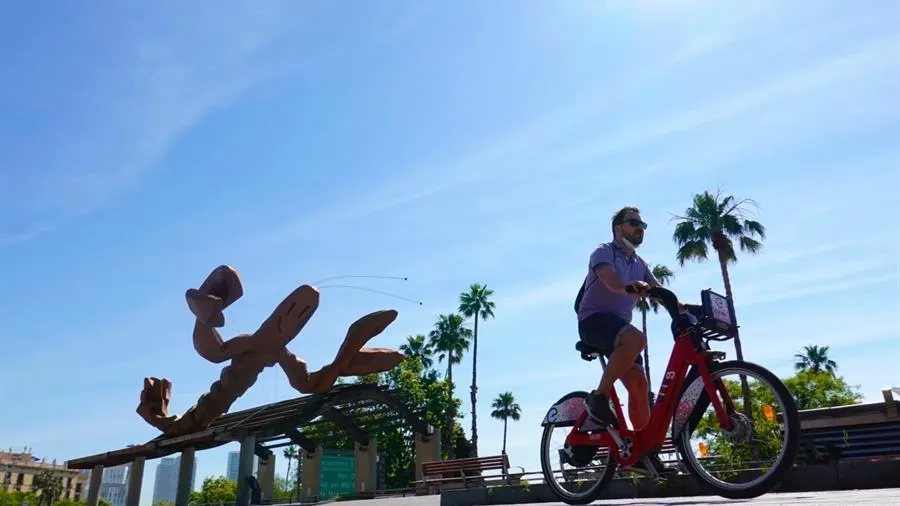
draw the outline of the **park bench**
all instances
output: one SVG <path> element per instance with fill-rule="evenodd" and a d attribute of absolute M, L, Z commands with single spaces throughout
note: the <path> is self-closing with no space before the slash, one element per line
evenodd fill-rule
<path fill-rule="evenodd" d="M 510 467 L 507 454 L 502 455 L 424 462 L 422 466 L 422 480 L 412 483 L 418 488 L 423 489 L 430 494 L 448 485 L 465 487 L 485 485 L 486 481 L 482 473 L 486 471 L 500 471 L 500 476 L 488 476 L 506 484 L 511 484 Z M 524 469 L 518 466 L 513 466 L 520 468 L 524 474 Z"/>

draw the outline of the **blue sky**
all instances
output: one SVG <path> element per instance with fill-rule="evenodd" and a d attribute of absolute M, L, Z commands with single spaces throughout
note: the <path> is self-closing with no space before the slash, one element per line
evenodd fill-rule
<path fill-rule="evenodd" d="M 372 310 L 395 307 L 401 316 L 375 343 L 397 347 L 410 334 L 428 332 L 438 314 L 455 309 L 459 292 L 480 281 L 496 291 L 497 318 L 481 326 L 479 419 L 482 454 L 500 451 L 502 424 L 489 418 L 491 399 L 509 389 L 522 405 L 523 419 L 509 427 L 511 463 L 538 470 L 539 421 L 548 405 L 567 391 L 592 387 L 600 375 L 598 365 L 581 362 L 572 347 L 577 335 L 571 304 L 593 246 L 609 238 L 608 216 L 623 204 L 639 205 L 650 225 L 642 257 L 675 269 L 674 290 L 690 301 L 705 287 L 722 290 L 715 263 L 676 266 L 669 216 L 686 208 L 693 193 L 716 188 L 758 201 L 769 235 L 762 255 L 742 258 L 731 270 L 747 358 L 789 375 L 793 356 L 805 344 L 829 345 L 843 375 L 873 401 L 883 387 L 900 385 L 900 226 L 896 6 L 877 2 L 862 10 L 847 2 L 718 2 L 693 0 L 674 7 L 663 1 L 623 2 L 394 2 L 390 8 L 317 2 L 167 2 L 145 5 L 7 4 L 0 16 L 0 54 L 6 68 L 0 90 L 0 218 L 4 360 L 0 397 L 9 411 L 0 420 L 3 447 L 33 447 L 35 454 L 60 461 L 148 440 L 157 433 L 135 414 L 143 376 L 167 376 L 174 384 L 171 411 L 182 414 L 211 383 L 221 369 L 197 356 L 191 345 L 192 318 L 182 295 L 222 262 L 241 271 L 246 296 L 228 310 L 225 335 L 251 331 L 297 285 L 336 275 L 408 276 L 408 281 L 367 280 L 360 285 L 424 301 L 422 306 L 362 291 L 324 287 L 319 312 L 290 348 L 316 366 L 330 361 L 349 322 Z M 295 396 L 281 370 L 269 368 L 233 410 Z M 671 346 L 664 315 L 650 321 L 651 366 L 659 373 Z M 198 455 L 198 477 L 224 473 L 230 445 Z M 142 504 L 150 504 L 155 462 L 146 469 Z M 496 372 L 508 363 L 530 364 L 513 377 Z M 457 370 L 466 379 L 472 369 L 468 356 Z"/>

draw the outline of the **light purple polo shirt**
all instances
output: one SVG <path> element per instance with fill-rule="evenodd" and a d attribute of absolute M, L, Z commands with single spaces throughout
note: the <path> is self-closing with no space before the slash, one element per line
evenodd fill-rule
<path fill-rule="evenodd" d="M 638 298 L 629 294 L 618 294 L 610 291 L 594 272 L 594 267 L 605 263 L 613 266 L 622 284 L 627 285 L 635 281 L 644 281 L 651 284 L 657 282 L 651 270 L 647 264 L 637 254 L 627 257 L 624 250 L 615 241 L 599 245 L 590 256 L 588 273 L 585 279 L 586 287 L 577 315 L 579 322 L 592 314 L 600 312 L 608 312 L 616 314 L 626 321 L 631 322 L 635 305 Z"/>

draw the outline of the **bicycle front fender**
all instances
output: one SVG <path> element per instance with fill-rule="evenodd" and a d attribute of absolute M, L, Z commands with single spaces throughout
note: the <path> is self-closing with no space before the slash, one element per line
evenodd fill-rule
<path fill-rule="evenodd" d="M 541 426 L 553 425 L 559 427 L 573 426 L 584 411 L 583 403 L 585 398 L 589 393 L 585 391 L 575 391 L 567 394 L 558 400 L 549 408 L 542 421 Z M 596 430 L 600 428 L 592 419 L 588 418 L 582 425 L 580 429 L 587 430 Z"/>

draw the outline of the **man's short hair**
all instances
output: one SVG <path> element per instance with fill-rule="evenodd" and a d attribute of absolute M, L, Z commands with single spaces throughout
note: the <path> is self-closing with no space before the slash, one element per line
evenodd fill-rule
<path fill-rule="evenodd" d="M 615 226 L 624 222 L 625 216 L 628 212 L 636 213 L 640 213 L 640 211 L 637 207 L 631 206 L 625 206 L 616 212 L 613 216 L 611 226 L 611 230 L 614 236 Z"/>

